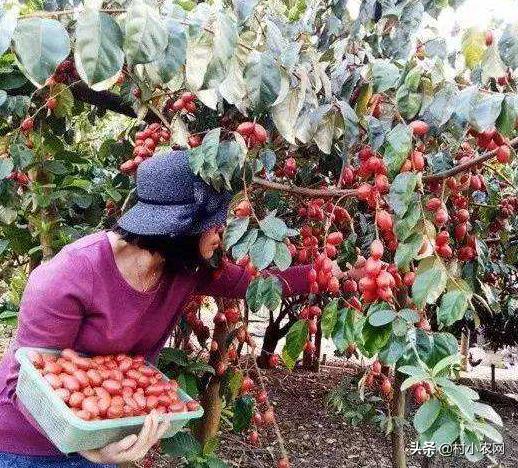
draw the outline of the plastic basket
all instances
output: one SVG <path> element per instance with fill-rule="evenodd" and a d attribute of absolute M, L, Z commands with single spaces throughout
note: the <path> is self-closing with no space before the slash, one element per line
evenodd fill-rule
<path fill-rule="evenodd" d="M 61 351 L 51 349 L 22 347 L 17 350 L 15 355 L 20 367 L 16 392 L 19 399 L 28 412 L 38 424 L 47 436 L 62 453 L 69 453 L 104 447 L 110 443 L 120 440 L 130 434 L 138 434 L 144 422 L 144 416 L 140 416 L 94 421 L 84 421 L 75 415 L 53 390 L 49 383 L 42 377 L 29 359 L 29 352 L 34 351 L 52 354 L 57 354 Z M 192 419 L 200 418 L 204 413 L 201 407 L 196 411 L 163 415 L 171 418 L 171 428 L 164 434 L 163 438 L 170 438 L 181 429 Z M 178 395 L 182 401 L 186 402 L 192 400 L 184 391 L 178 389 Z M 164 380 L 169 380 L 163 373 Z M 150 367 L 156 368 L 148 363 Z"/>

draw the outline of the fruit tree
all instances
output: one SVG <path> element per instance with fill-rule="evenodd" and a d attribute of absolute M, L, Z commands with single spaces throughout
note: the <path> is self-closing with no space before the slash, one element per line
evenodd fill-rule
<path fill-rule="evenodd" d="M 459 44 L 438 34 L 435 20 L 444 8 L 455 7 L 462 1 L 404 0 L 362 0 L 354 17 L 345 2 L 240 0 L 197 4 L 191 1 L 54 1 L 51 6 L 35 0 L 23 5 L 7 1 L 0 13 L 0 213 L 1 249 L 5 262 L 30 261 L 31 265 L 52 254 L 72 236 L 67 225 L 94 226 L 93 210 L 106 202 L 107 215 L 113 217 L 131 201 L 133 177 L 138 165 L 162 148 L 188 148 L 191 169 L 217 190 L 232 190 L 235 196 L 223 241 L 225 252 L 219 262 L 238 262 L 254 277 L 246 296 L 249 315 L 268 308 L 273 324 L 281 302 L 282 283 L 270 272 L 296 264 L 311 264 L 308 298 L 282 306 L 290 321 L 282 354 L 283 364 L 292 369 L 303 352 L 308 360 L 318 358 L 320 339 L 331 337 L 341 353 L 357 350 L 374 361 L 359 384 L 377 390 L 388 402 L 394 466 L 405 467 L 404 410 L 407 391 L 420 406 L 412 421 L 421 442 L 462 443 L 475 447 L 467 456 L 474 461 L 482 458 L 481 445 L 485 438 L 499 443 L 501 418 L 469 388 L 454 382 L 459 365 L 458 340 L 448 330 L 460 320 L 478 323 L 480 311 L 493 307 L 492 295 L 504 286 L 498 275 L 515 273 L 517 259 L 516 234 L 518 173 L 513 159 L 518 142 L 517 117 L 518 25 L 505 25 L 492 31 L 464 30 Z M 229 375 L 236 341 L 253 347 L 238 305 L 221 305 L 216 316 L 212 343 L 207 341 L 211 332 L 195 313 L 186 315 L 186 323 L 209 348 L 217 386 L 209 386 L 202 403 L 219 400 L 218 377 Z M 242 374 L 240 406 L 247 424 L 276 423 L 262 388 L 255 398 L 266 410 L 253 416 L 252 379 Z M 95 147 L 85 138 L 92 123 L 102 122 L 107 110 L 122 115 L 116 132 L 104 127 L 105 138 Z M 272 366 L 278 359 L 271 348 L 265 353 Z M 284 452 L 277 466 L 289 466 Z M 248 440 L 257 444 L 257 431 Z M 260 378 L 254 364 L 251 373 Z"/>

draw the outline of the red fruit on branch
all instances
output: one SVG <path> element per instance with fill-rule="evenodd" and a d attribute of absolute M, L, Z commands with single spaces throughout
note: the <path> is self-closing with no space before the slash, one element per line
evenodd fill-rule
<path fill-rule="evenodd" d="M 137 165 L 133 160 L 128 160 L 120 165 L 119 170 L 123 173 L 129 174 L 135 172 Z"/>
<path fill-rule="evenodd" d="M 188 145 L 192 148 L 194 148 L 200 146 L 202 143 L 202 139 L 200 135 L 196 134 L 197 135 L 190 135 L 188 138 Z"/>
<path fill-rule="evenodd" d="M 439 245 L 441 246 L 437 246 L 437 252 L 441 257 L 446 258 L 450 258 L 453 256 L 453 252 L 452 248 L 448 245 Z"/>
<path fill-rule="evenodd" d="M 492 46 L 494 38 L 493 33 L 491 30 L 489 30 L 485 32 L 485 43 L 488 47 Z"/>
<path fill-rule="evenodd" d="M 223 362 L 219 362 L 216 366 L 215 371 L 216 369 L 216 375 L 221 376 L 222 376 L 226 373 L 228 366 Z"/>
<path fill-rule="evenodd" d="M 455 217 L 458 222 L 461 223 L 465 223 L 470 219 L 470 215 L 468 210 L 466 209 L 460 209 L 455 213 Z"/>
<path fill-rule="evenodd" d="M 53 110 L 57 108 L 58 102 L 56 98 L 55 97 L 52 97 L 48 98 L 45 104 L 46 108 L 52 111 Z"/>
<path fill-rule="evenodd" d="M 253 415 L 253 421 L 256 426 L 261 426 L 263 423 L 263 419 L 261 414 L 257 412 Z"/>
<path fill-rule="evenodd" d="M 468 228 L 466 223 L 462 224 L 456 224 L 454 230 L 454 236 L 456 241 L 459 242 L 463 240 L 467 233 L 467 228 Z"/>
<path fill-rule="evenodd" d="M 227 319 L 224 313 L 220 312 L 219 312 L 215 315 L 213 320 L 215 324 L 223 324 L 227 322 Z"/>
<path fill-rule="evenodd" d="M 378 191 L 382 194 L 388 193 L 390 190 L 390 184 L 388 179 L 386 175 L 382 174 L 377 174 L 375 178 L 375 186 Z"/>
<path fill-rule="evenodd" d="M 381 259 L 383 255 L 384 251 L 383 243 L 378 239 L 376 239 L 371 243 L 370 250 L 371 257 L 377 260 Z"/>
<path fill-rule="evenodd" d="M 442 205 L 442 201 L 438 198 L 431 198 L 426 204 L 426 209 L 427 209 L 434 212 L 438 210 Z"/>
<path fill-rule="evenodd" d="M 262 390 L 264 391 L 259 392 L 259 393 L 257 397 L 257 402 L 261 404 L 267 403 L 268 399 L 266 391 Z"/>
<path fill-rule="evenodd" d="M 295 177 L 295 176 L 297 172 L 297 166 L 295 158 L 291 157 L 289 157 L 285 162 L 284 164 L 283 171 L 286 176 L 287 177 L 291 178 Z"/>
<path fill-rule="evenodd" d="M 376 217 L 376 223 L 379 229 L 384 232 L 387 231 L 391 231 L 393 227 L 393 221 L 391 215 L 385 210 L 381 210 L 377 212 Z"/>
<path fill-rule="evenodd" d="M 257 431 L 253 431 L 249 434 L 248 439 L 248 440 L 250 444 L 255 446 L 258 445 L 259 439 L 259 434 Z"/>
<path fill-rule="evenodd" d="M 241 317 L 240 311 L 237 308 L 233 307 L 229 308 L 224 311 L 224 314 L 228 323 L 233 324 L 238 323 Z"/>
<path fill-rule="evenodd" d="M 253 380 L 248 376 L 244 378 L 241 387 L 241 393 L 247 393 L 251 391 L 255 386 L 255 384 Z"/>
<path fill-rule="evenodd" d="M 327 242 L 330 244 L 335 246 L 341 244 L 343 241 L 343 235 L 340 231 L 337 231 L 330 233 L 327 238 Z"/>
<path fill-rule="evenodd" d="M 407 287 L 411 287 L 414 283 L 415 282 L 416 274 L 415 272 L 409 272 L 405 274 L 403 278 L 403 282 Z"/>
<path fill-rule="evenodd" d="M 131 92 L 133 96 L 137 99 L 139 99 L 141 96 L 141 89 L 137 87 L 134 87 Z"/>
<path fill-rule="evenodd" d="M 280 459 L 279 460 L 277 464 L 277 468 L 290 468 L 290 464 L 288 458 L 284 457 Z"/>
<path fill-rule="evenodd" d="M 444 208 L 440 208 L 436 211 L 435 216 L 435 223 L 440 226 L 445 225 L 449 218 L 448 213 Z"/>
<path fill-rule="evenodd" d="M 309 341 L 308 340 L 305 344 L 304 349 L 307 353 L 312 354 L 314 353 L 316 348 L 313 342 Z"/>
<path fill-rule="evenodd" d="M 242 201 L 238 203 L 234 211 L 237 217 L 242 218 L 244 218 L 250 216 L 252 212 L 252 207 L 249 201 L 247 200 L 242 200 Z"/>
<path fill-rule="evenodd" d="M 385 377 L 380 387 L 380 390 L 382 394 L 386 397 L 387 397 L 391 394 L 392 390 L 392 385 L 390 381 L 387 377 Z"/>
<path fill-rule="evenodd" d="M 424 403 L 430 399 L 430 396 L 423 385 L 418 385 L 414 387 L 413 394 L 415 402 L 419 405 L 423 404 Z"/>
<path fill-rule="evenodd" d="M 351 279 L 347 279 L 343 284 L 343 288 L 344 292 L 349 293 L 354 293 L 358 290 L 358 286 L 356 282 L 357 281 L 355 281 Z"/>
<path fill-rule="evenodd" d="M 409 126 L 411 129 L 414 135 L 422 136 L 426 134 L 429 130 L 429 125 L 425 122 L 420 120 L 416 120 L 411 122 L 410 122 Z"/>
<path fill-rule="evenodd" d="M 315 335 L 317 331 L 317 325 L 315 321 L 316 320 L 309 320 L 308 323 L 308 331 L 310 335 Z"/>
<path fill-rule="evenodd" d="M 377 375 L 379 375 L 381 372 L 382 366 L 380 361 L 374 361 L 372 365 L 371 366 L 371 370 L 372 374 Z"/>
<path fill-rule="evenodd" d="M 436 245 L 439 246 L 443 245 L 448 244 L 448 243 L 450 239 L 450 235 L 449 235 L 448 231 L 444 230 L 439 233 L 436 238 Z"/>
<path fill-rule="evenodd" d="M 498 161 L 503 164 L 508 164 L 511 160 L 511 152 L 510 147 L 506 145 L 503 145 L 498 148 L 496 156 Z"/>
<path fill-rule="evenodd" d="M 424 169 L 425 165 L 425 160 L 423 156 L 423 153 L 419 151 L 414 151 L 411 156 L 412 166 L 413 164 L 413 169 L 416 171 L 421 171 Z"/>
<path fill-rule="evenodd" d="M 27 118 L 23 120 L 20 126 L 20 127 L 23 132 L 29 132 L 33 129 L 34 125 L 34 121 L 31 117 L 27 117 Z"/>
<path fill-rule="evenodd" d="M 264 412 L 262 416 L 263 420 L 266 425 L 270 425 L 274 423 L 275 421 L 275 416 L 273 408 L 270 408 Z"/>

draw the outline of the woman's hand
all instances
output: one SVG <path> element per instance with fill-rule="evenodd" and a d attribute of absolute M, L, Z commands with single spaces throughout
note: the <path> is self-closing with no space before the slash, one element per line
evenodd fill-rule
<path fill-rule="evenodd" d="M 170 420 L 159 421 L 158 414 L 153 410 L 145 419 L 142 429 L 138 435 L 132 434 L 117 442 L 108 445 L 100 449 L 84 451 L 79 453 L 85 458 L 93 463 L 104 464 L 117 464 L 137 461 L 145 457 L 146 453 L 158 442 L 170 426 Z"/>

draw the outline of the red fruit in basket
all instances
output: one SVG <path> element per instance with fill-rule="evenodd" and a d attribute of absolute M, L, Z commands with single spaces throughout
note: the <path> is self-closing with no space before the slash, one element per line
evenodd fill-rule
<path fill-rule="evenodd" d="M 72 361 L 73 361 L 77 358 L 80 357 L 74 350 L 67 348 L 61 352 L 61 356 L 66 359 Z"/>
<path fill-rule="evenodd" d="M 79 369 L 86 370 L 90 369 L 92 366 L 91 360 L 87 358 L 82 357 L 78 357 L 72 361 Z"/>
<path fill-rule="evenodd" d="M 123 406 L 118 406 L 120 405 L 115 406 L 111 405 L 108 409 L 106 414 L 109 419 L 117 419 L 122 417 L 124 412 L 123 410 Z"/>
<path fill-rule="evenodd" d="M 125 387 L 135 390 L 137 387 L 137 382 L 133 379 L 126 378 L 121 381 L 121 384 L 124 390 Z"/>
<path fill-rule="evenodd" d="M 186 407 L 188 411 L 196 411 L 200 408 L 200 404 L 198 401 L 194 400 L 191 400 L 186 403 Z"/>
<path fill-rule="evenodd" d="M 76 392 L 80 391 L 81 387 L 81 385 L 79 381 L 73 376 L 69 375 L 63 375 L 62 379 L 63 385 L 63 387 L 68 389 L 71 392 Z"/>
<path fill-rule="evenodd" d="M 149 410 L 156 408 L 158 405 L 158 397 L 154 395 L 151 395 L 147 397 L 146 401 L 146 405 Z"/>
<path fill-rule="evenodd" d="M 124 401 L 121 395 L 116 395 L 112 397 L 111 402 L 111 406 L 124 406 Z"/>
<path fill-rule="evenodd" d="M 89 380 L 92 385 L 96 387 L 102 384 L 102 379 L 101 375 L 97 370 L 93 369 L 89 369 L 86 373 Z"/>
<path fill-rule="evenodd" d="M 186 411 L 186 407 L 184 403 L 180 401 L 177 402 L 172 404 L 169 408 L 170 412 L 175 413 L 185 412 Z"/>
<path fill-rule="evenodd" d="M 111 395 L 115 395 L 120 394 L 122 390 L 122 386 L 120 382 L 111 379 L 107 379 L 102 383 L 102 387 Z"/>
<path fill-rule="evenodd" d="M 89 378 L 87 374 L 84 370 L 80 369 L 77 369 L 73 374 L 73 375 L 77 380 L 82 388 L 86 387 L 90 384 Z"/>
<path fill-rule="evenodd" d="M 143 388 L 149 385 L 150 383 L 150 378 L 146 376 L 142 375 L 141 375 L 137 381 L 138 385 Z"/>
<path fill-rule="evenodd" d="M 149 367 L 143 366 L 139 368 L 139 371 L 144 375 L 148 377 L 154 376 L 155 374 L 155 370 Z"/>
<path fill-rule="evenodd" d="M 43 371 L 42 371 L 44 375 L 47 374 L 54 374 L 59 375 L 63 370 L 62 366 L 61 366 L 55 362 L 48 362 L 44 364 Z"/>
<path fill-rule="evenodd" d="M 81 392 L 72 392 L 70 396 L 68 403 L 68 405 L 72 408 L 79 408 L 81 407 L 84 396 Z"/>
<path fill-rule="evenodd" d="M 145 396 L 143 394 L 135 393 L 133 396 L 133 398 L 139 409 L 145 409 L 147 405 L 147 400 Z"/>
<path fill-rule="evenodd" d="M 119 362 L 118 367 L 120 371 L 124 373 L 131 369 L 132 364 L 132 360 L 130 359 L 124 359 L 120 361 Z"/>
<path fill-rule="evenodd" d="M 110 406 L 111 402 L 111 398 L 109 396 L 107 397 L 99 398 L 97 402 L 98 409 L 101 416 L 105 416 Z"/>
<path fill-rule="evenodd" d="M 163 386 L 160 384 L 154 384 L 156 385 L 151 385 L 145 389 L 145 395 L 153 395 L 157 396 L 161 394 L 163 390 Z"/>
<path fill-rule="evenodd" d="M 60 398 L 66 403 L 68 403 L 71 394 L 70 391 L 64 388 L 59 388 L 55 389 L 55 392 L 58 396 Z"/>
<path fill-rule="evenodd" d="M 127 406 L 128 406 L 133 409 L 139 409 L 139 407 L 132 396 L 130 395 L 123 395 L 123 399 L 126 407 Z"/>
<path fill-rule="evenodd" d="M 29 358 L 33 365 L 38 369 L 39 369 L 43 368 L 45 363 L 42 356 L 39 352 L 33 351 L 32 350 L 29 354 Z"/>
<path fill-rule="evenodd" d="M 114 369 L 110 371 L 110 379 L 115 380 L 120 382 L 123 380 L 124 376 L 124 374 L 118 369 Z"/>
<path fill-rule="evenodd" d="M 93 388 L 89 386 L 83 389 L 83 393 L 85 396 L 86 397 L 90 397 L 95 395 L 95 392 Z"/>
<path fill-rule="evenodd" d="M 90 397 L 85 398 L 82 403 L 82 409 L 90 413 L 92 417 L 96 417 L 99 416 L 99 410 L 97 402 L 97 397 L 90 396 Z"/>
<path fill-rule="evenodd" d="M 95 394 L 101 399 L 102 398 L 106 398 L 111 399 L 111 397 L 110 395 L 104 388 L 100 387 L 95 387 L 94 390 Z"/>
<path fill-rule="evenodd" d="M 73 374 L 77 369 L 77 367 L 70 361 L 63 359 L 60 363 L 60 364 L 65 372 L 69 374 Z"/>

